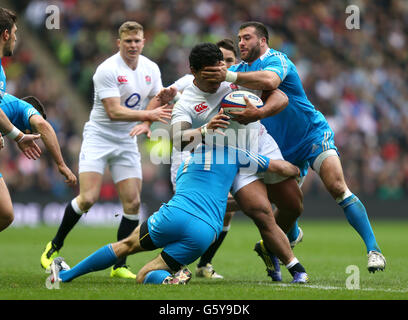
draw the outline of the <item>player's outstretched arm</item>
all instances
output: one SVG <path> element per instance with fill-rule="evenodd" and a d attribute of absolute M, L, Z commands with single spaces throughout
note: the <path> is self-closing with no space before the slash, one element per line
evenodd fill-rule
<path fill-rule="evenodd" d="M 18 145 L 19 148 L 28 159 L 35 160 L 39 158 L 41 154 L 41 150 L 35 142 L 34 140 L 39 139 L 40 135 L 25 134 L 22 132 L 11 123 L 5 114 L 0 108 L 0 131 L 4 133 L 4 135 L 15 141 Z"/>
<path fill-rule="evenodd" d="M 217 66 L 212 66 L 204 67 L 201 73 L 202 77 L 207 80 L 220 82 L 225 81 L 234 83 L 238 85 L 243 86 L 249 89 L 260 90 L 272 90 L 277 89 L 281 82 L 281 79 L 278 74 L 272 71 L 267 70 L 247 72 L 232 72 L 227 69 L 225 64 Z"/>
<path fill-rule="evenodd" d="M 156 115 L 160 115 L 159 119 L 146 120 L 139 124 L 134 127 L 133 128 L 130 133 L 131 136 L 137 136 L 141 134 L 146 134 L 149 139 L 151 135 L 150 125 L 151 127 L 152 122 L 157 121 L 163 122 L 164 123 L 168 123 L 163 119 L 170 119 L 169 115 L 162 113 L 164 108 L 168 113 L 170 109 L 169 103 L 173 100 L 177 93 L 177 89 L 174 87 L 164 88 L 154 97 L 150 101 L 146 108 L 146 112 L 150 112 L 152 115 L 152 119 Z"/>
<path fill-rule="evenodd" d="M 152 108 L 148 110 L 132 110 L 121 105 L 120 104 L 120 97 L 110 97 L 108 98 L 102 99 L 102 102 L 109 118 L 113 121 L 127 121 L 131 122 L 140 121 L 160 121 L 166 123 L 168 123 L 164 120 L 171 118 L 171 110 L 164 106 L 160 107 L 160 103 L 161 102 L 157 101 L 157 108 Z"/>
<path fill-rule="evenodd" d="M 39 115 L 34 115 L 30 117 L 30 124 L 33 130 L 41 134 L 41 138 L 45 146 L 50 153 L 53 159 L 57 166 L 60 173 L 66 178 L 65 182 L 70 185 L 76 185 L 77 181 L 77 178 L 67 166 L 64 161 L 60 148 L 56 134 L 54 130 L 50 124 Z"/>
<path fill-rule="evenodd" d="M 269 165 L 267 170 L 278 174 L 282 176 L 293 177 L 295 178 L 300 176 L 300 169 L 296 166 L 293 165 L 287 161 L 283 160 L 270 160 Z"/>

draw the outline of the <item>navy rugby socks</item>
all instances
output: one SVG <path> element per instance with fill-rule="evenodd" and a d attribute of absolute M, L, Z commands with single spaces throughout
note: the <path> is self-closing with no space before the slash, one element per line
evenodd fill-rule
<path fill-rule="evenodd" d="M 222 231 L 219 236 L 214 243 L 212 243 L 205 253 L 202 255 L 198 264 L 197 267 L 203 267 L 207 265 L 207 263 L 211 263 L 211 261 L 219 247 L 220 247 L 228 232 L 228 230 L 226 231 Z"/>
<path fill-rule="evenodd" d="M 68 234 L 76 224 L 78 222 L 82 215 L 81 213 L 77 213 L 74 209 L 72 205 L 72 200 L 67 206 L 65 210 L 63 218 L 58 230 L 57 233 L 52 241 L 52 242 L 58 252 L 62 247 L 65 239 Z"/>

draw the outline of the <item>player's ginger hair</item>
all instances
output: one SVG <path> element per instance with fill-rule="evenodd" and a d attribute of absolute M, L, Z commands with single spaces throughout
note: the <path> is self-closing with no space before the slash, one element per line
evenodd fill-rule
<path fill-rule="evenodd" d="M 143 32 L 144 30 L 142 25 L 137 22 L 133 21 L 126 21 L 120 26 L 118 31 L 119 37 L 120 39 L 123 33 L 136 32 Z"/>

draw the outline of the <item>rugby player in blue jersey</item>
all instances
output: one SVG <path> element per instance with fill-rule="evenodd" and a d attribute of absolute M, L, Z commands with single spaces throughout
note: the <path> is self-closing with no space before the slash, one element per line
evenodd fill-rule
<path fill-rule="evenodd" d="M 17 18 L 13 12 L 5 8 L 0 8 L 0 104 L 6 91 L 6 76 L 3 68 L 1 64 L 1 59 L 6 56 L 12 56 L 15 46 L 17 38 L 16 35 L 17 28 L 16 24 Z M 3 111 L 0 110 L 0 130 L 2 134 L 16 141 L 20 150 L 24 153 L 27 158 L 35 160 L 40 157 L 41 151 L 34 141 L 34 140 L 39 138 L 39 135 L 26 135 L 22 132 L 13 126 Z"/>
<path fill-rule="evenodd" d="M 0 105 L 2 104 L 6 89 L 6 78 L 5 73 L 1 64 L 1 59 L 5 56 L 11 56 L 13 53 L 16 41 L 16 32 L 17 28 L 16 23 L 16 15 L 8 9 L 0 8 Z M 19 148 L 28 159 L 32 159 L 34 160 L 40 157 L 41 150 L 33 140 L 40 139 L 40 135 L 25 134 L 12 124 L 4 112 L 0 108 L 0 150 L 4 145 L 3 135 L 17 142 Z M 0 174 L 0 231 L 1 231 L 8 227 L 12 222 L 14 218 L 13 208 L 11 198 L 1 173 Z"/>
<path fill-rule="evenodd" d="M 193 262 L 202 255 L 221 233 L 227 204 L 228 194 L 237 173 L 242 168 L 256 172 L 275 172 L 283 176 L 292 177 L 298 176 L 300 172 L 298 168 L 283 160 L 274 160 L 232 147 L 212 145 L 201 145 L 196 148 L 194 153 L 182 163 L 178 171 L 176 180 L 177 186 L 176 193 L 168 203 L 161 206 L 159 210 L 146 221 L 135 229 L 129 237 L 118 242 L 104 246 L 83 260 L 71 269 L 61 257 L 54 259 L 51 265 L 51 274 L 47 280 L 51 284 L 58 281 L 67 282 L 87 273 L 105 269 L 114 264 L 118 259 L 138 252 L 163 248 L 161 252 L 156 258 L 149 262 L 138 272 L 136 280 L 139 283 L 166 284 L 185 284 L 191 279 L 191 273 L 185 266 Z M 308 278 L 304 268 L 295 257 L 289 247 L 288 255 L 281 258 L 289 265 L 288 270 L 293 277 L 293 283 L 306 283 Z M 222 110 L 213 118 L 219 118 L 222 114 Z M 222 126 L 214 125 L 215 129 Z M 284 233 L 279 229 L 284 239 Z"/>
<path fill-rule="evenodd" d="M 322 113 L 316 110 L 306 96 L 295 66 L 285 54 L 268 47 L 268 30 L 262 23 L 252 21 L 241 24 L 238 35 L 240 55 L 242 62 L 232 67 L 228 70 L 224 66 L 214 67 L 207 67 L 203 75 L 207 80 L 221 81 L 225 80 L 252 90 L 260 96 L 265 92 L 279 88 L 289 97 L 289 105 L 282 111 L 277 113 L 272 109 L 265 110 L 253 108 L 247 108 L 241 113 L 235 114 L 234 120 L 244 124 L 259 120 L 266 128 L 268 132 L 277 142 L 285 159 L 301 169 L 302 181 L 306 175 L 310 166 L 320 177 L 327 190 L 343 210 L 348 221 L 359 234 L 365 243 L 368 256 L 367 268 L 371 272 L 385 269 L 386 261 L 377 243 L 364 206 L 360 200 L 351 192 L 346 184 L 338 151 L 334 142 L 334 133 Z M 282 214 L 278 211 L 276 215 L 276 219 L 279 225 L 287 233 L 291 242 L 300 237 L 295 215 Z M 255 248 L 267 262 L 268 255 L 261 242 Z"/>

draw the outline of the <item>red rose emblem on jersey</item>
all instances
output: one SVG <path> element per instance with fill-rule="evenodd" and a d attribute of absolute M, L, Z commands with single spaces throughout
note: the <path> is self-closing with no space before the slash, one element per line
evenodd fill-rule
<path fill-rule="evenodd" d="M 239 89 L 237 85 L 233 83 L 231 83 L 230 86 L 231 89 L 234 90 L 238 90 Z"/>
<path fill-rule="evenodd" d="M 151 78 L 148 74 L 146 77 L 145 75 L 145 80 L 147 84 L 151 84 Z"/>
<path fill-rule="evenodd" d="M 128 81 L 127 76 L 118 76 L 117 79 L 120 84 L 127 83 Z"/>
<path fill-rule="evenodd" d="M 194 109 L 197 113 L 201 113 L 207 110 L 208 106 L 204 103 L 206 102 L 203 102 L 199 104 L 194 107 Z"/>

